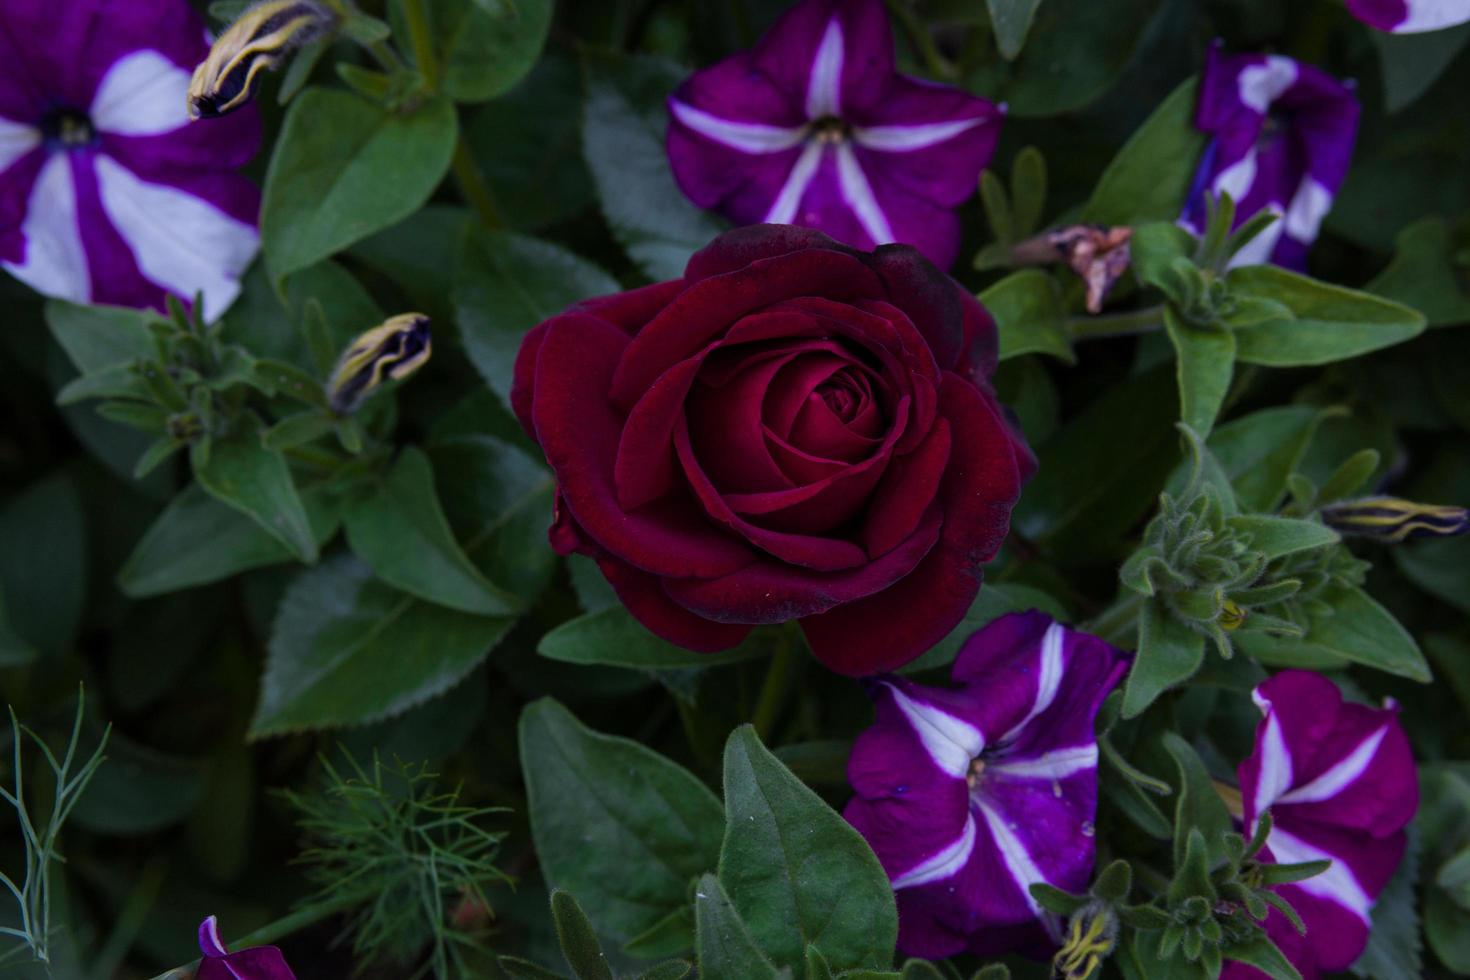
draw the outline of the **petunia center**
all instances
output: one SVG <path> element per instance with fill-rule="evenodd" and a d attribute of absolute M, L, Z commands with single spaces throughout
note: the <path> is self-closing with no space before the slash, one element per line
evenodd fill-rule
<path fill-rule="evenodd" d="M 67 149 L 83 147 L 92 143 L 96 137 L 96 131 L 89 116 L 84 112 L 64 107 L 58 107 L 47 113 L 42 120 L 40 126 L 43 137 L 48 144 Z"/>
<path fill-rule="evenodd" d="M 972 760 L 969 770 L 966 776 L 966 781 L 968 786 L 971 791 L 975 790 L 980 781 L 985 769 L 985 762 L 983 757 L 978 757 Z"/>
<path fill-rule="evenodd" d="M 810 122 L 810 126 L 812 137 L 819 142 L 835 144 L 845 142 L 851 136 L 851 127 L 843 120 L 835 116 L 824 116 Z"/>

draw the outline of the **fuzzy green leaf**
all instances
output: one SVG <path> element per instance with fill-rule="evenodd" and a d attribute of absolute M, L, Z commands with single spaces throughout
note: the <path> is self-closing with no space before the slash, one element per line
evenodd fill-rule
<path fill-rule="evenodd" d="M 1237 532 L 1248 536 L 1251 550 L 1262 552 L 1268 560 L 1286 555 L 1330 546 L 1341 540 L 1335 531 L 1315 521 L 1258 514 L 1247 514 L 1227 518 L 1227 524 Z"/>
<path fill-rule="evenodd" d="M 1075 363 L 1067 328 L 1066 311 L 1061 294 L 1061 287 L 1052 275 L 1040 269 L 1023 269 L 1008 276 L 986 289 L 978 298 L 996 320 L 1000 339 L 1000 356 L 1002 360 L 1030 353 L 1046 353 L 1069 363 Z"/>
<path fill-rule="evenodd" d="M 548 882 L 582 896 L 602 933 L 622 941 L 637 936 L 685 905 L 690 881 L 717 865 L 724 819 L 718 799 L 688 771 L 632 740 L 592 732 L 557 702 L 545 698 L 528 706 L 521 716 L 519 732 L 522 770 L 527 782 L 529 812 L 536 849 Z M 687 949 L 694 937 L 685 933 L 682 946 Z"/>
<path fill-rule="evenodd" d="M 819 948 L 834 970 L 886 968 L 890 964 L 898 930 L 894 896 L 889 880 L 865 840 L 825 802 L 803 784 L 763 746 L 751 727 L 736 729 L 725 746 L 724 773 L 727 825 L 720 857 L 720 880 L 752 933 L 777 965 L 800 967 L 808 944 Z"/>
<path fill-rule="evenodd" d="M 1279 302 L 1291 311 L 1292 318 L 1268 319 L 1235 331 L 1238 347 L 1237 358 L 1243 362 L 1278 367 L 1320 365 L 1353 357 L 1402 342 L 1422 332 L 1426 324 L 1424 315 L 1406 306 L 1366 293 L 1321 282 L 1272 265 L 1235 268 L 1225 278 L 1231 289 L 1241 295 L 1259 297 Z"/>
<path fill-rule="evenodd" d="M 1233 374 L 1236 344 L 1232 333 L 1225 330 L 1196 328 L 1182 322 L 1171 306 L 1165 310 L 1164 321 L 1167 332 L 1176 352 L 1176 377 L 1178 386 L 1181 420 L 1203 439 L 1210 433 L 1228 392 Z"/>
<path fill-rule="evenodd" d="M 568 892 L 558 889 L 551 893 L 551 912 L 562 953 L 575 976 L 582 980 L 613 980 L 613 974 L 595 931 L 585 913 L 574 897 Z"/>
<path fill-rule="evenodd" d="M 1139 622 L 1138 650 L 1133 667 L 1129 672 L 1124 695 L 1123 718 L 1134 718 L 1148 708 L 1160 694 L 1193 676 L 1204 661 L 1204 637 L 1190 629 L 1171 615 L 1160 601 L 1149 601 L 1143 608 Z"/>
<path fill-rule="evenodd" d="M 216 499 L 248 516 L 283 545 L 300 561 L 313 564 L 318 558 L 318 545 L 305 508 L 283 455 L 262 446 L 260 424 L 252 414 L 242 414 L 239 429 L 227 438 L 214 440 L 206 459 L 196 442 L 192 456 L 194 473 L 199 485 Z"/>
<path fill-rule="evenodd" d="M 1082 213 L 1082 221 L 1114 225 L 1136 225 L 1149 221 L 1174 221 L 1182 210 L 1199 155 L 1205 146 L 1205 136 L 1194 124 L 1198 82 L 1191 77 L 1172 91 L 1125 144 L 1105 170 Z"/>
<path fill-rule="evenodd" d="M 778 971 L 760 947 L 739 912 L 714 875 L 705 874 L 698 882 L 695 900 L 699 976 L 708 980 L 778 980 Z"/>

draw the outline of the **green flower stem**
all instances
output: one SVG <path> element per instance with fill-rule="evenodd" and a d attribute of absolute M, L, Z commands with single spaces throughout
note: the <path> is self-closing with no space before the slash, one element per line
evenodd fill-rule
<path fill-rule="evenodd" d="M 887 6 L 891 15 L 901 23 L 911 42 L 922 58 L 930 74 L 941 79 L 952 80 L 957 77 L 956 69 L 939 51 L 930 34 L 904 0 L 887 0 Z"/>
<path fill-rule="evenodd" d="M 770 737 L 785 705 L 796 677 L 800 670 L 802 653 L 796 625 L 792 622 L 783 626 L 778 647 L 769 664 L 766 675 L 761 687 L 751 722 L 762 742 L 769 745 Z"/>
<path fill-rule="evenodd" d="M 432 36 L 424 0 L 403 0 L 403 8 L 414 56 L 423 79 L 426 91 L 431 94 L 437 92 L 439 83 L 439 68 L 434 50 Z"/>
<path fill-rule="evenodd" d="M 1131 646 L 1136 642 L 1136 632 L 1139 613 L 1145 601 L 1145 597 L 1131 592 L 1120 599 L 1085 626 L 1085 630 L 1110 643 Z"/>
<path fill-rule="evenodd" d="M 1082 340 L 1144 334 L 1162 329 L 1164 307 L 1159 305 L 1135 311 L 1097 316 L 1071 317 L 1068 322 L 1068 330 L 1073 340 Z"/>
<path fill-rule="evenodd" d="M 484 226 L 491 229 L 498 229 L 504 227 L 505 222 L 498 206 L 461 132 L 456 144 L 452 161 L 452 168 L 464 199 L 474 210 Z"/>

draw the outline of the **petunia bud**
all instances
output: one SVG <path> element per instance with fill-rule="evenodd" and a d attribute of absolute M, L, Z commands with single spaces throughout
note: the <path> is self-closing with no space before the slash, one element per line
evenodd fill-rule
<path fill-rule="evenodd" d="M 1394 543 L 1422 537 L 1448 537 L 1461 534 L 1470 529 L 1470 514 L 1465 507 L 1423 504 L 1392 497 L 1371 497 L 1358 500 L 1335 503 L 1322 508 L 1320 512 L 1324 524 L 1346 535 L 1369 537 L 1385 542 Z"/>
<path fill-rule="evenodd" d="M 386 380 L 397 380 L 408 376 L 424 364 L 431 354 L 430 318 L 418 313 L 405 313 L 393 317 L 360 335 L 343 353 L 328 382 L 327 393 L 332 409 L 341 414 L 351 413 Z"/>
<path fill-rule="evenodd" d="M 1119 930 L 1116 916 L 1107 904 L 1094 901 L 1076 913 L 1071 919 L 1066 940 L 1053 959 L 1054 974 L 1069 980 L 1084 980 L 1093 974 L 1103 959 L 1113 951 Z"/>
<path fill-rule="evenodd" d="M 254 96 L 261 72 L 277 67 L 290 51 L 322 37 L 336 25 L 337 18 L 329 8 L 310 0 L 262 0 L 247 9 L 215 42 L 206 58 L 194 71 L 188 91 L 188 112 L 193 119 L 222 116 L 247 104 Z"/>

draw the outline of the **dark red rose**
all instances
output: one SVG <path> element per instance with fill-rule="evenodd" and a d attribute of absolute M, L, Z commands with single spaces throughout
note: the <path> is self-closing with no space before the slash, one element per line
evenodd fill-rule
<path fill-rule="evenodd" d="M 836 672 L 859 675 L 897 668 L 931 647 L 960 621 L 980 587 L 982 564 L 994 556 L 1007 531 L 1010 511 L 1035 461 L 1003 415 L 987 383 L 997 361 L 995 324 L 976 300 L 909 246 L 888 245 L 866 254 L 803 227 L 764 225 L 731 230 L 691 258 L 684 278 L 582 303 L 530 331 L 518 355 L 512 401 L 519 419 L 544 452 L 559 482 L 559 499 L 551 539 L 558 551 L 592 556 L 631 613 L 653 632 L 688 649 L 712 651 L 736 645 L 754 625 L 798 619 L 816 657 Z"/>

